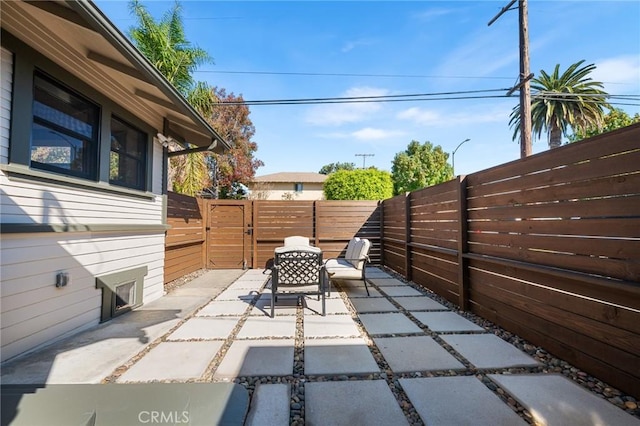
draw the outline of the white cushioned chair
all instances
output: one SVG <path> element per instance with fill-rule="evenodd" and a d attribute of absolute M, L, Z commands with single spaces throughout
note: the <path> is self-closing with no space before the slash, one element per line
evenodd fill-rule
<path fill-rule="evenodd" d="M 371 246 L 371 242 L 367 239 L 362 239 L 355 237 L 349 241 L 344 258 L 333 258 L 325 260 L 325 269 L 328 274 L 328 291 L 330 296 L 331 280 L 363 280 L 367 294 L 370 296 L 366 276 L 366 264 L 370 261 L 369 257 L 369 253 Z"/>

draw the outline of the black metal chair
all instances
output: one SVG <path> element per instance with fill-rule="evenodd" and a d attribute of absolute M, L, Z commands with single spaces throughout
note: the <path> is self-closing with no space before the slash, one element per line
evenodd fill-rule
<path fill-rule="evenodd" d="M 315 247 L 307 246 L 288 246 L 276 248 L 274 255 L 274 264 L 272 268 L 271 287 L 271 318 L 275 316 L 275 304 L 279 295 L 294 295 L 301 297 L 308 295 L 318 295 L 318 300 L 322 300 L 322 315 L 325 316 L 325 276 L 321 250 Z"/>

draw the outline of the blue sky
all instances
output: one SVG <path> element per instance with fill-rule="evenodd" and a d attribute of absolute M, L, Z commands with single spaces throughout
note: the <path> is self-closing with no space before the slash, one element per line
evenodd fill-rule
<path fill-rule="evenodd" d="M 257 1 L 253 2 L 181 1 L 186 35 L 191 42 L 208 51 L 215 61 L 200 68 L 195 78 L 243 96 L 246 101 L 258 100 L 394 95 L 502 89 L 513 86 L 518 76 L 518 11 L 509 11 L 489 27 L 487 23 L 509 2 L 505 1 L 410 1 L 406 2 L 356 1 Z M 251 117 L 256 129 L 257 157 L 266 163 L 256 175 L 280 172 L 317 172 L 325 163 L 350 162 L 362 167 L 363 158 L 355 154 L 370 154 L 365 163 L 389 171 L 395 154 L 404 150 L 411 140 L 428 141 L 450 153 L 465 139 L 470 138 L 455 154 L 455 174 L 468 174 L 520 158 L 519 145 L 511 139 L 512 131 L 508 126 L 509 114 L 519 98 L 504 98 L 505 91 L 488 93 L 501 97 L 480 99 L 343 104 L 251 106 Z M 580 59 L 598 66 L 593 78 L 603 82 L 609 94 L 640 95 L 640 1 L 529 1 L 530 63 L 535 76 L 542 69 L 550 73 L 558 62 L 563 70 Z M 135 23 L 124 1 L 99 1 L 95 2 L 124 33 Z M 174 2 L 146 1 L 145 6 L 158 19 Z M 546 136 L 533 142 L 534 154 L 547 149 Z M 640 100 L 631 105 L 617 105 L 630 114 L 640 112 Z"/>

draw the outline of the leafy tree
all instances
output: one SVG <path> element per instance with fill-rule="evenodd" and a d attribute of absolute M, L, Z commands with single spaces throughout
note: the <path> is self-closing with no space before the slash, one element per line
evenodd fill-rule
<path fill-rule="evenodd" d="M 336 163 L 332 163 L 325 165 L 320 169 L 319 173 L 327 175 L 335 172 L 339 170 L 355 170 L 355 164 L 346 162 L 338 162 Z"/>
<path fill-rule="evenodd" d="M 569 142 L 574 142 L 608 132 L 640 122 L 640 114 L 636 113 L 633 117 L 629 116 L 626 112 L 618 108 L 610 109 L 610 112 L 604 116 L 602 126 L 590 125 L 583 128 L 579 126 L 574 133 L 568 137 Z"/>
<path fill-rule="evenodd" d="M 373 169 L 359 170 L 339 170 L 329 175 L 325 181 L 323 187 L 325 198 L 329 200 L 382 200 L 392 197 L 393 184 L 389 172 Z"/>
<path fill-rule="evenodd" d="M 210 86 L 204 82 L 195 82 L 192 75 L 197 66 L 212 60 L 205 51 L 194 46 L 185 38 L 180 5 L 177 1 L 172 9 L 165 13 L 161 20 L 156 22 L 139 0 L 132 0 L 129 7 L 137 20 L 138 26 L 130 30 L 131 37 L 136 45 L 142 52 L 175 87 L 185 96 L 188 101 L 232 146 L 231 150 L 223 154 L 195 153 L 171 158 L 169 174 L 172 190 L 190 195 L 196 195 L 206 188 L 214 186 L 213 192 L 222 198 L 230 198 L 243 197 L 246 192 L 246 185 L 253 179 L 256 169 L 264 164 L 252 156 L 257 150 L 257 144 L 250 140 L 256 131 L 249 117 L 250 113 L 241 96 L 227 95 L 225 90 Z M 169 150 L 183 149 L 177 145 L 170 145 Z"/>
<path fill-rule="evenodd" d="M 259 146 L 251 139 L 255 133 L 255 128 L 249 116 L 250 112 L 248 106 L 244 104 L 242 96 L 237 96 L 232 93 L 227 94 L 225 89 L 214 88 L 210 91 L 210 95 L 215 101 L 209 114 L 204 116 L 207 120 L 232 146 L 230 150 L 221 154 L 211 154 L 209 158 L 211 168 L 214 172 L 212 176 L 219 192 L 219 198 L 235 198 L 239 195 L 244 196 L 244 188 L 253 181 L 256 170 L 265 164 L 253 156 Z M 215 161 L 215 166 L 210 161 Z"/>
<path fill-rule="evenodd" d="M 537 92 L 532 96 L 531 109 L 532 132 L 538 139 L 543 131 L 548 132 L 549 136 L 549 148 L 558 148 L 562 142 L 562 135 L 566 136 L 569 128 L 581 128 L 589 126 L 600 126 L 604 116 L 604 108 L 611 108 L 605 98 L 609 95 L 602 90 L 603 86 L 602 82 L 593 81 L 589 74 L 597 67 L 593 64 L 582 66 L 584 59 L 573 64 L 560 75 L 559 64 L 555 66 L 553 73 L 549 75 L 544 70 L 540 71 L 540 77 L 532 79 L 531 88 Z M 512 111 L 509 125 L 514 128 L 513 141 L 518 138 L 520 130 L 520 109 L 517 105 Z"/>
<path fill-rule="evenodd" d="M 192 75 L 198 66 L 213 61 L 206 51 L 193 45 L 186 39 L 181 14 L 181 6 L 179 2 L 175 3 L 172 9 L 165 13 L 161 20 L 157 22 L 139 0 L 132 0 L 129 4 L 130 12 L 136 16 L 138 26 L 130 29 L 129 34 L 137 47 L 162 74 L 186 97 L 195 85 Z"/>
<path fill-rule="evenodd" d="M 453 170 L 451 165 L 447 162 L 449 155 L 439 145 L 434 147 L 428 140 L 423 145 L 413 139 L 405 151 L 396 154 L 392 163 L 392 172 L 394 187 L 394 194 L 396 195 L 401 193 L 408 192 L 445 182 L 453 178 Z"/>

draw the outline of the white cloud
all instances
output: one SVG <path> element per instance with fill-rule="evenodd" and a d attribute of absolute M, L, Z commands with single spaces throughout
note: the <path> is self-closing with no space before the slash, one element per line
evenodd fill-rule
<path fill-rule="evenodd" d="M 640 90 L 640 56 L 636 55 L 627 55 L 618 57 L 603 59 L 596 62 L 596 67 L 591 76 L 595 81 L 604 82 L 606 91 L 612 94 L 637 94 Z"/>
<path fill-rule="evenodd" d="M 306 122 L 318 126 L 341 125 L 347 123 L 355 123 L 370 119 L 372 114 L 378 111 L 382 108 L 381 104 L 360 102 L 361 103 L 350 103 L 328 104 L 318 105 L 310 108 L 307 113 L 305 119 Z M 381 96 L 388 95 L 389 91 L 381 88 L 363 87 L 354 87 L 341 94 L 340 97 L 358 97 Z"/>
<path fill-rule="evenodd" d="M 421 12 L 417 13 L 412 16 L 419 20 L 425 21 L 429 21 L 433 19 L 438 17 L 447 15 L 456 11 L 455 9 L 439 8 L 431 8 Z"/>

